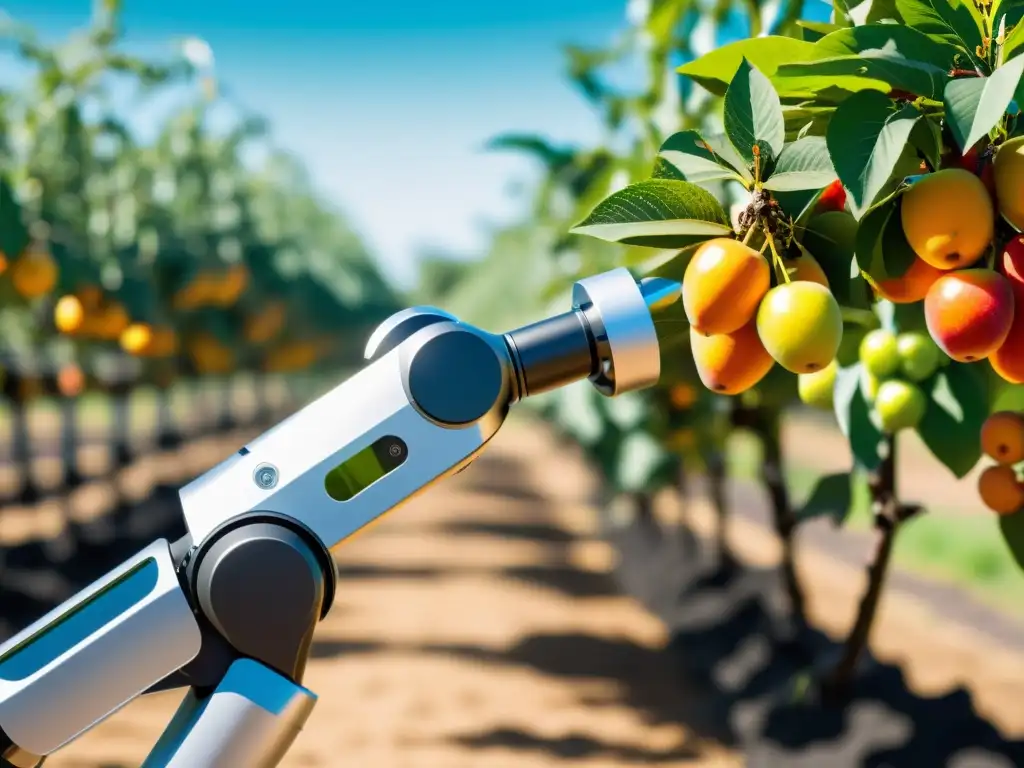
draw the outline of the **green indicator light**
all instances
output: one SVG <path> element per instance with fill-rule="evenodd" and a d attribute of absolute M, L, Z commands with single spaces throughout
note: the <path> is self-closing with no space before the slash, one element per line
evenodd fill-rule
<path fill-rule="evenodd" d="M 325 490 L 330 497 L 337 501 L 348 501 L 366 488 L 392 471 L 404 462 L 408 453 L 407 445 L 400 438 L 389 436 L 380 439 L 357 453 L 330 471 L 325 478 Z"/>

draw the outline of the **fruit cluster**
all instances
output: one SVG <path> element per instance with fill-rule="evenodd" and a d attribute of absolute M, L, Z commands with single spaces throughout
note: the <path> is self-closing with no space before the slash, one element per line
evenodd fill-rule
<path fill-rule="evenodd" d="M 915 428 L 924 417 L 927 410 L 928 399 L 919 384 L 932 376 L 939 367 L 950 362 L 927 334 L 919 332 L 906 332 L 896 335 L 885 329 L 875 329 L 863 336 L 856 353 L 864 371 L 860 379 L 861 392 L 871 408 L 870 415 L 877 428 L 884 433 L 894 434 L 902 430 Z M 821 371 L 798 376 L 798 395 L 806 405 L 830 410 L 833 405 L 833 391 L 837 370 L 837 360 Z"/>
<path fill-rule="evenodd" d="M 983 470 L 978 480 L 978 493 L 983 503 L 990 509 L 1000 514 L 1012 514 L 1024 508 L 1024 485 L 1021 481 L 1019 467 L 1024 461 L 1024 414 L 1010 411 L 1004 411 L 990 414 L 981 430 L 981 447 L 985 454 L 998 463 Z"/>
<path fill-rule="evenodd" d="M 799 257 L 795 268 L 779 255 L 773 235 L 768 233 L 763 250 L 770 248 L 780 281 L 772 288 L 772 269 L 766 256 L 741 241 L 720 237 L 699 245 L 683 276 L 682 289 L 683 306 L 689 321 L 691 349 L 700 380 L 709 390 L 732 396 L 746 391 L 762 380 L 776 362 L 792 373 L 802 374 L 823 370 L 833 361 L 842 339 L 843 325 L 840 307 L 830 291 L 824 273 L 808 253 Z"/>
<path fill-rule="evenodd" d="M 1015 234 L 1002 246 L 997 235 L 999 217 L 1018 232 L 1024 230 L 1024 136 L 1002 143 L 991 155 L 991 163 L 971 152 L 959 161 L 959 167 L 949 167 L 918 177 L 902 196 L 900 215 L 903 233 L 916 258 L 902 276 L 872 283 L 878 295 L 895 303 L 924 302 L 924 314 L 929 334 L 949 358 L 965 364 L 987 360 L 997 374 L 1012 384 L 1024 383 L 1024 312 L 1015 312 L 1015 303 L 1024 301 L 1024 237 Z"/>

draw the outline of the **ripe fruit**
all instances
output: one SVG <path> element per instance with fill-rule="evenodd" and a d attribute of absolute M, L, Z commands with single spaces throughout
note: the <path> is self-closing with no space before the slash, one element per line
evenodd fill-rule
<path fill-rule="evenodd" d="M 59 331 L 66 334 L 71 334 L 81 329 L 85 320 L 85 310 L 79 298 L 73 295 L 67 295 L 60 298 L 54 307 L 54 324 Z"/>
<path fill-rule="evenodd" d="M 63 366 L 59 371 L 57 377 L 57 387 L 60 394 L 66 397 L 76 397 L 83 391 L 85 384 L 85 376 L 82 370 L 78 365 L 73 363 Z"/>
<path fill-rule="evenodd" d="M 1019 136 L 1010 139 L 999 146 L 994 158 L 993 167 L 997 200 L 1000 214 L 1010 224 L 1019 231 L 1024 229 L 1024 137 Z"/>
<path fill-rule="evenodd" d="M 693 328 L 704 335 L 730 333 L 746 325 L 753 316 L 770 286 L 770 269 L 767 262 L 758 252 L 735 240 L 726 238 L 716 238 L 702 244 L 695 253 L 684 274 L 682 286 L 682 295 L 685 313 Z"/>
<path fill-rule="evenodd" d="M 866 370 L 877 378 L 886 378 L 896 373 L 900 366 L 900 358 L 896 336 L 885 329 L 874 329 L 865 335 L 859 347 L 859 357 Z"/>
<path fill-rule="evenodd" d="M 912 303 L 923 300 L 932 284 L 945 273 L 918 257 L 911 264 L 902 276 L 878 281 L 874 287 L 876 292 L 880 297 L 897 304 Z"/>
<path fill-rule="evenodd" d="M 798 393 L 801 401 L 810 406 L 830 410 L 833 406 L 833 393 L 837 372 L 837 363 L 833 361 L 820 371 L 798 375 Z"/>
<path fill-rule="evenodd" d="M 16 291 L 22 296 L 31 299 L 49 294 L 57 283 L 57 264 L 46 248 L 38 245 L 34 245 L 15 261 L 11 268 L 11 280 Z"/>
<path fill-rule="evenodd" d="M 925 315 L 927 328 L 932 338 L 949 357 L 959 362 L 972 362 L 987 358 L 1005 342 L 1014 318 L 1014 298 L 1010 283 L 995 271 L 984 269 L 970 269 L 950 273 L 937 280 L 925 297 Z"/>
<path fill-rule="evenodd" d="M 781 284 L 769 291 L 759 307 L 756 320 L 758 333 L 768 353 L 783 367 L 793 373 L 808 373 L 824 369 L 835 357 L 842 339 L 843 325 L 841 311 L 837 302 L 828 289 L 815 283 L 801 281 Z"/>
<path fill-rule="evenodd" d="M 903 196 L 901 210 L 902 226 L 908 242 L 918 256 L 936 268 L 947 270 L 971 265 L 979 259 L 991 243 L 994 232 L 994 208 L 987 190 L 978 177 L 960 168 L 949 168 L 929 174 L 910 187 Z"/>
<path fill-rule="evenodd" d="M 826 274 L 817 261 L 810 253 L 804 253 L 796 258 L 782 260 L 791 281 L 805 281 L 817 283 L 827 288 L 829 284 Z"/>
<path fill-rule="evenodd" d="M 894 379 L 881 383 L 873 403 L 883 433 L 892 434 L 905 429 L 911 429 L 917 426 L 925 414 L 927 403 L 924 393 L 914 384 L 900 380 Z"/>
<path fill-rule="evenodd" d="M 995 373 L 1008 383 L 1015 384 L 1024 384 L 1024 294 L 1019 301 L 1020 310 L 1015 309 L 1014 318 L 1006 338 L 1002 345 L 989 356 L 988 360 Z"/>
<path fill-rule="evenodd" d="M 1002 411 L 991 414 L 983 424 L 980 434 L 980 440 L 982 449 L 986 455 L 1004 465 L 1011 465 L 1024 461 L 1024 414 L 1010 411 Z"/>
<path fill-rule="evenodd" d="M 694 404 L 697 399 L 697 393 L 694 387 L 686 383 L 681 383 L 672 387 L 670 391 L 670 397 L 673 407 L 679 410 L 685 410 Z"/>
<path fill-rule="evenodd" d="M 939 367 L 941 352 L 929 336 L 920 332 L 906 332 L 899 335 L 896 339 L 900 363 L 900 368 L 904 377 L 913 382 L 920 382 L 931 376 Z"/>
<path fill-rule="evenodd" d="M 998 465 L 986 468 L 978 478 L 978 493 L 983 503 L 990 509 L 1000 514 L 1012 514 L 1024 506 L 1024 487 L 1018 479 L 1015 471 L 1009 466 Z"/>
<path fill-rule="evenodd" d="M 817 202 L 817 210 L 821 213 L 832 211 L 841 211 L 845 209 L 846 199 L 846 192 L 840 180 L 836 179 L 827 186 L 821 194 Z"/>
<path fill-rule="evenodd" d="M 993 164 L 989 158 L 979 151 L 977 144 L 964 154 L 957 157 L 956 162 L 957 166 L 977 176 L 983 183 L 992 199 L 996 199 L 996 190 Z"/>
<path fill-rule="evenodd" d="M 1007 243 L 1000 257 L 999 264 L 1000 270 L 1003 275 L 1010 283 L 1016 297 L 1024 297 L 1024 237 L 1019 235 Z M 1024 298 L 1019 299 L 1024 306 Z"/>
<path fill-rule="evenodd" d="M 152 328 L 148 324 L 142 323 L 135 323 L 128 326 L 121 334 L 119 340 L 121 348 L 130 354 L 137 355 L 143 355 L 152 342 L 153 334 Z"/>
<path fill-rule="evenodd" d="M 720 394 L 733 395 L 741 393 L 756 385 L 772 368 L 774 361 L 765 349 L 758 335 L 756 323 L 752 321 L 735 332 L 705 336 L 691 326 L 690 333 L 691 348 L 698 374 L 705 387 Z"/>

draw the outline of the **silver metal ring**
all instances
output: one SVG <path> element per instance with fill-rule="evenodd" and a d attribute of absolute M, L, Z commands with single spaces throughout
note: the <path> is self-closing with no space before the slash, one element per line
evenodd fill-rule
<path fill-rule="evenodd" d="M 660 350 L 653 320 L 647 302 L 636 281 L 626 268 L 619 268 L 578 281 L 573 287 L 573 307 L 595 313 L 600 319 L 609 349 L 610 360 L 603 361 L 605 369 L 592 379 L 595 386 L 605 394 L 616 395 L 657 384 L 660 376 Z"/>

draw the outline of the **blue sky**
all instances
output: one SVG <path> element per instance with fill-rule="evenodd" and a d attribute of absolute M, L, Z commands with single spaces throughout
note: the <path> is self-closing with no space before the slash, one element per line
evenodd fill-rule
<path fill-rule="evenodd" d="M 506 220 L 518 210 L 508 191 L 511 180 L 529 178 L 534 169 L 520 157 L 482 152 L 482 145 L 494 134 L 510 130 L 537 131 L 560 140 L 597 141 L 599 126 L 591 111 L 563 79 L 563 43 L 602 44 L 610 40 L 625 22 L 625 0 L 386 0 L 125 0 L 125 24 L 130 47 L 156 51 L 172 39 L 196 34 L 213 48 L 218 73 L 242 102 L 270 119 L 277 142 L 299 154 L 308 164 L 320 189 L 344 208 L 388 272 L 407 285 L 414 277 L 414 257 L 420 247 L 435 245 L 471 254 L 487 242 L 481 224 Z M 85 22 L 90 11 L 90 0 L 0 0 L 0 9 L 54 38 Z"/>

